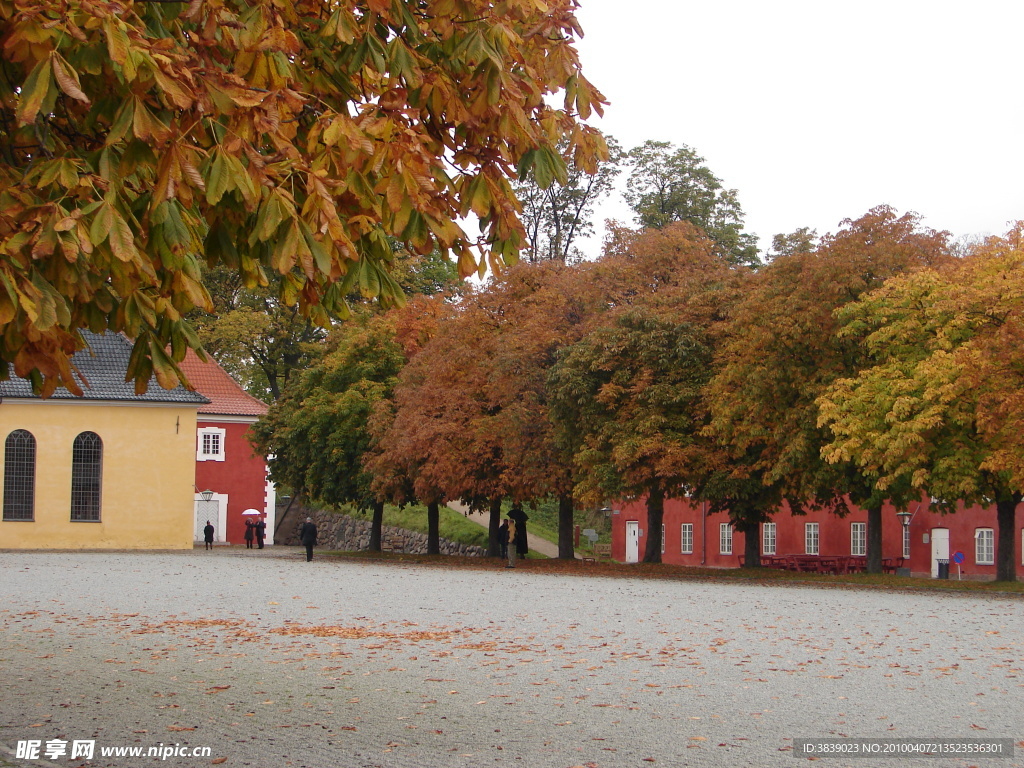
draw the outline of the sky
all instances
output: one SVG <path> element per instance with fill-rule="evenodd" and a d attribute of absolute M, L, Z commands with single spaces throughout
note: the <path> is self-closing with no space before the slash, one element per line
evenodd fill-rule
<path fill-rule="evenodd" d="M 651 139 L 692 147 L 727 188 L 737 189 L 748 232 L 759 235 L 762 252 L 770 248 L 772 235 L 809 227 L 823 234 L 881 204 L 922 215 L 924 225 L 960 236 L 1004 234 L 1012 221 L 1024 218 L 1024 65 L 1020 54 L 1024 4 L 1013 0 L 930 1 L 726 0 L 581 0 L 577 16 L 586 35 L 578 43 L 584 74 L 610 101 L 604 117 L 589 121 L 629 149 Z M 633 214 L 617 193 L 597 210 L 597 222 L 612 217 L 631 224 Z M 581 245 L 585 253 L 596 255 L 601 236 Z"/>

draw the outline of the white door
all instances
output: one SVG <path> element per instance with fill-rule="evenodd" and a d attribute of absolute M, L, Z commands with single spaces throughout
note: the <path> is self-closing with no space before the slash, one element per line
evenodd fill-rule
<path fill-rule="evenodd" d="M 625 563 L 637 563 L 639 559 L 639 521 L 626 521 L 625 552 Z"/>
<path fill-rule="evenodd" d="M 220 517 L 220 500 L 216 498 L 206 501 L 201 498 L 195 498 L 195 542 L 204 542 L 204 529 L 208 521 L 215 526 L 214 540 L 224 542 L 224 532 Z"/>
<path fill-rule="evenodd" d="M 950 556 L 949 547 L 949 530 L 944 528 L 933 528 L 931 531 L 931 574 L 933 578 L 938 577 L 938 559 L 944 559 L 948 561 Z"/>

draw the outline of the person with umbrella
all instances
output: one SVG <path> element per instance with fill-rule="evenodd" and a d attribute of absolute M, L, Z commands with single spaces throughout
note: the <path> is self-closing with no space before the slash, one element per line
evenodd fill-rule
<path fill-rule="evenodd" d="M 261 515 L 260 511 L 253 508 L 248 508 L 241 514 L 246 518 L 244 539 L 246 543 L 246 549 L 253 549 L 253 542 L 257 534 L 257 528 L 256 523 L 253 518 Z"/>
<path fill-rule="evenodd" d="M 526 522 L 528 518 L 520 505 L 515 504 L 508 514 L 508 519 L 514 521 L 515 527 L 514 535 L 511 524 L 509 529 L 510 533 L 510 546 L 514 544 L 515 552 L 521 558 L 526 558 L 528 551 L 528 544 Z"/>

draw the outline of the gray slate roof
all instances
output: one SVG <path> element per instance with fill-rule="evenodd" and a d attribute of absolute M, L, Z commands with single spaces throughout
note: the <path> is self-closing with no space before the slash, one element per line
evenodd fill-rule
<path fill-rule="evenodd" d="M 119 333 L 96 334 L 82 329 L 81 334 L 89 346 L 73 354 L 72 362 L 86 379 L 75 376 L 85 394 L 80 398 L 64 388 L 57 388 L 50 400 L 73 400 L 203 404 L 211 402 L 201 394 L 189 391 L 180 385 L 172 390 L 166 390 L 159 386 L 155 378 L 150 380 L 147 392 L 142 395 L 135 394 L 133 382 L 124 382 L 132 347 L 131 342 Z M 36 398 L 29 381 L 12 374 L 9 380 L 0 381 L 0 398 Z"/>

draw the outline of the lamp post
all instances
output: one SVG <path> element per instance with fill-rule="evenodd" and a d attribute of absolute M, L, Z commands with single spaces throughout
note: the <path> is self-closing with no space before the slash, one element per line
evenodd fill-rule
<path fill-rule="evenodd" d="M 914 517 L 921 507 L 921 503 L 918 503 L 917 507 L 913 513 L 906 510 L 895 512 L 902 526 L 903 537 L 902 540 L 902 557 L 909 560 L 910 552 L 910 526 Z M 907 566 L 906 575 L 909 575 L 909 563 Z"/>

